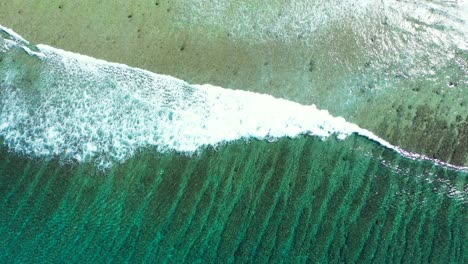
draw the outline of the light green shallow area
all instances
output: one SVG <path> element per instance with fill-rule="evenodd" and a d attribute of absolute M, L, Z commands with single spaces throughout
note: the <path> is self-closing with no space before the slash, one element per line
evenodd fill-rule
<path fill-rule="evenodd" d="M 274 263 L 282 261 L 292 263 L 464 263 L 467 256 L 467 173 L 448 170 L 429 163 L 404 158 L 360 137 L 353 136 L 343 141 L 330 140 L 322 141 L 313 137 L 280 140 L 274 143 L 263 141 L 237 142 L 214 149 L 205 149 L 198 156 L 188 157 L 175 154 L 160 155 L 151 150 L 143 151 L 134 158 L 103 173 L 98 171 L 91 165 L 61 165 L 57 162 L 22 158 L 2 150 L 0 157 L 0 236 L 0 260 L 4 263 L 215 263 Z"/>
<path fill-rule="evenodd" d="M 299 1 L 196 1 L 180 0 L 158 1 L 95 1 L 53 2 L 20 0 L 16 1 L 0 1 L 0 23 L 14 29 L 27 39 L 95 57 L 126 64 L 177 77 L 190 83 L 209 83 L 228 88 L 249 90 L 268 94 L 305 104 L 314 104 L 374 132 L 381 137 L 408 150 L 459 165 L 468 165 L 468 112 L 466 108 L 468 104 L 467 4 L 463 1 Z"/>
<path fill-rule="evenodd" d="M 0 136 L 0 263 L 468 263 L 468 172 L 444 167 L 428 160 L 412 160 L 363 137 L 352 135 L 344 140 L 303 136 L 272 141 L 247 139 L 200 149 L 199 153 L 189 156 L 178 153 L 160 153 L 151 147 L 137 150 L 135 155 L 103 171 L 90 161 L 81 163 L 56 157 L 45 159 L 18 154 L 28 138 L 16 145 Z M 439 1 L 358 1 L 234 1 L 108 1 L 0 1 L 0 24 L 12 28 L 29 40 L 174 76 L 190 83 L 210 83 L 224 87 L 265 93 L 306 104 L 314 104 L 374 132 L 379 136 L 404 149 L 456 165 L 468 165 L 468 116 L 466 22 L 463 3 Z M 34 105 L 41 105 L 44 91 L 53 92 L 55 86 L 78 87 L 65 77 L 43 75 L 46 62 L 16 47 L 0 53 L 0 97 L 7 89 L 21 92 L 31 103 L 26 114 L 34 117 Z M 52 89 L 42 89 L 41 78 L 51 79 Z M 32 127 L 16 127 L 19 134 Z M 0 113 L 8 108 L 0 104 Z M 12 37 L 2 31 L 2 38 Z M 64 67 L 64 72 L 77 70 Z"/>

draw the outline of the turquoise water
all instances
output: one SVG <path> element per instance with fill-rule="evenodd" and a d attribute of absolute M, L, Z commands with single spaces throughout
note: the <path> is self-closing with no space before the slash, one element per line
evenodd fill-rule
<path fill-rule="evenodd" d="M 440 168 L 429 162 L 410 160 L 358 136 L 353 136 L 343 141 L 330 140 L 322 141 L 314 137 L 302 137 L 295 139 L 283 139 L 273 143 L 262 141 L 237 142 L 215 149 L 206 149 L 192 158 L 174 154 L 159 154 L 148 150 L 104 173 L 97 171 L 93 165 L 72 165 L 60 166 L 58 162 L 23 158 L 2 150 L 0 166 L 1 236 L 0 258 L 3 263 L 27 263 L 50 262 L 81 263 L 139 262 L 160 263 L 252 262 L 257 263 L 284 261 L 288 262 L 339 263 L 347 262 L 374 263 L 416 262 L 449 263 L 461 263 L 466 260 L 467 228 L 467 173 Z"/>
<path fill-rule="evenodd" d="M 60 51 L 43 45 L 36 47 L 3 29 L 0 41 L 1 74 L 0 107 L 0 262 L 5 263 L 179 263 L 234 262 L 269 263 L 273 262 L 306 263 L 385 263 L 406 262 L 467 263 L 467 168 L 451 166 L 434 159 L 405 152 L 367 131 L 318 109 L 263 95 L 208 86 L 195 86 L 176 79 Z"/>

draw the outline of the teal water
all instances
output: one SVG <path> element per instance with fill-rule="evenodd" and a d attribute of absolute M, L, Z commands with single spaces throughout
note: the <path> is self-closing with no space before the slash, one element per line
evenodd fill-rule
<path fill-rule="evenodd" d="M 450 166 L 437 160 L 404 152 L 367 131 L 312 106 L 304 106 L 268 96 L 207 86 L 192 86 L 182 81 L 41 46 L 36 47 L 0 28 L 0 251 L 0 263 L 245 263 L 463 263 L 467 263 L 468 173 L 466 168 Z"/>
<path fill-rule="evenodd" d="M 0 222 L 0 259 L 2 263 L 114 263 L 118 262 L 173 263 L 240 262 L 263 263 L 269 262 L 316 263 L 464 263 L 467 256 L 467 173 L 445 169 L 426 161 L 415 161 L 401 156 L 361 137 L 353 136 L 343 141 L 330 140 L 322 141 L 314 137 L 283 139 L 273 143 L 264 141 L 237 142 L 214 149 L 206 149 L 192 158 L 175 154 L 158 154 L 150 150 L 141 152 L 135 157 L 103 173 L 97 170 L 91 165 L 61 165 L 55 160 L 47 161 L 23 158 L 9 153 L 3 148 L 0 157 Z"/>

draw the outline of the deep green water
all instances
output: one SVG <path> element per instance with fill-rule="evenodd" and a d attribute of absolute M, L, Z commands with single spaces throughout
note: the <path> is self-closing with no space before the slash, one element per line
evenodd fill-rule
<path fill-rule="evenodd" d="M 273 143 L 264 141 L 237 142 L 214 149 L 205 149 L 199 155 L 190 157 L 174 154 L 159 154 L 151 150 L 141 152 L 135 157 L 103 173 L 96 170 L 91 164 L 77 165 L 60 165 L 58 161 L 46 161 L 21 157 L 2 149 L 0 155 L 0 263 L 209 263 L 240 262 L 255 263 L 306 263 L 467 263 L 467 219 L 467 173 L 444 169 L 429 162 L 410 160 L 361 137 L 352 136 L 342 142 L 331 139 L 322 141 L 314 137 L 283 139 Z"/>

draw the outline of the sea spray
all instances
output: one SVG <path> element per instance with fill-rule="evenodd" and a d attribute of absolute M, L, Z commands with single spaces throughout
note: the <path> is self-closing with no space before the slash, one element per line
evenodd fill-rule
<path fill-rule="evenodd" d="M 97 159 L 100 163 L 113 161 L 122 161 L 130 157 L 140 148 L 153 146 L 162 152 L 174 150 L 185 153 L 193 153 L 202 146 L 213 145 L 242 138 L 275 139 L 286 136 L 293 137 L 302 134 L 316 135 L 325 138 L 334 133 L 341 139 L 352 133 L 355 126 L 346 122 L 343 118 L 333 118 L 327 111 L 319 110 L 314 106 L 305 106 L 289 101 L 251 92 L 225 89 L 208 85 L 191 85 L 171 77 L 152 73 L 118 64 L 114 64 L 67 52 L 43 45 L 38 45 L 44 56 L 42 69 L 36 84 L 37 96 L 28 96 L 21 90 L 7 82 L 2 92 L 2 106 L 0 132 L 9 147 L 21 153 L 38 157 L 59 156 L 63 158 L 81 161 Z"/>
<path fill-rule="evenodd" d="M 109 167 L 114 162 L 124 162 L 142 148 L 154 148 L 161 152 L 174 151 L 191 155 L 204 146 L 212 146 L 240 139 L 263 139 L 274 140 L 284 137 L 295 137 L 303 134 L 325 138 L 334 135 L 341 140 L 353 133 L 361 135 L 412 158 L 425 159 L 429 158 L 404 151 L 380 138 L 371 132 L 345 121 L 343 117 L 335 117 L 313 105 L 308 106 L 262 94 L 245 91 L 227 89 L 210 85 L 191 85 L 181 80 L 169 76 L 157 74 L 120 64 L 112 63 L 42 45 L 37 45 L 37 51 L 32 51 L 27 42 L 10 30 L 2 29 L 10 36 L 6 50 L 18 46 L 29 54 L 37 56 L 41 63 L 33 83 L 17 82 L 32 74 L 11 64 L 4 69 L 0 103 L 0 135 L 10 150 L 26 155 L 45 158 L 58 157 L 64 161 L 94 161 L 101 167 Z M 450 165 L 436 161 L 443 165 Z"/>

